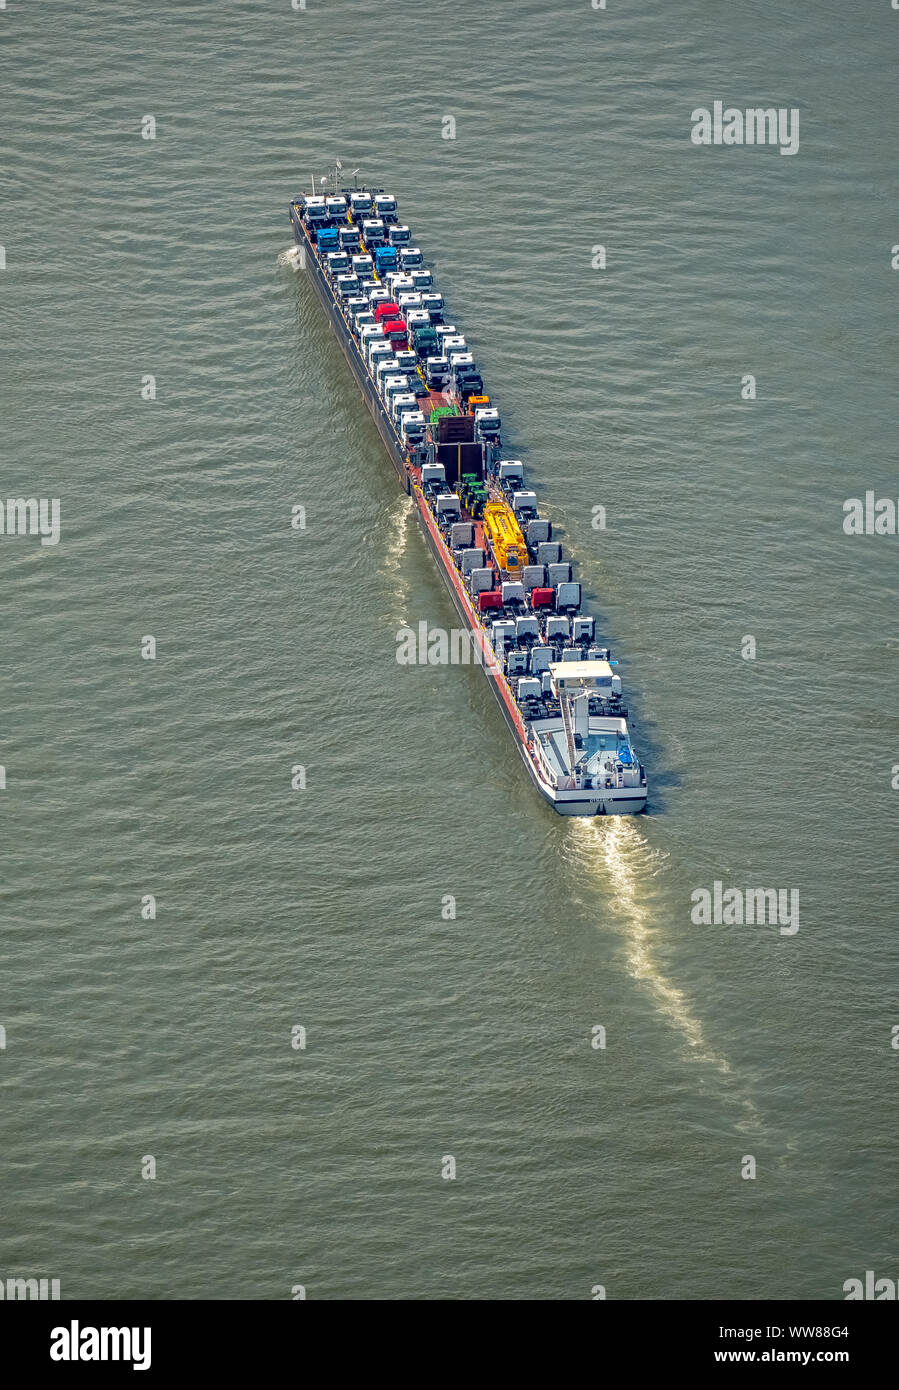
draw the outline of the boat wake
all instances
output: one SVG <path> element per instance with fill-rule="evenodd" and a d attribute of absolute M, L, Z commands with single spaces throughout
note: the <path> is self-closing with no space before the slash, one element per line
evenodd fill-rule
<path fill-rule="evenodd" d="M 295 245 L 287 248 L 278 255 L 277 262 L 279 266 L 292 269 L 297 272 L 301 267 L 303 255 L 303 249 L 299 246 Z"/>
<path fill-rule="evenodd" d="M 573 818 L 565 824 L 571 831 L 569 849 L 580 870 L 586 871 L 611 895 L 613 910 L 623 927 L 628 973 L 648 991 L 660 1012 L 688 1045 L 690 1060 L 709 1066 L 731 1082 L 734 1069 L 727 1057 L 709 1045 L 702 1023 L 685 992 L 664 972 L 655 947 L 657 932 L 648 903 L 651 899 L 650 882 L 664 872 L 668 852 L 650 847 L 640 826 L 631 817 L 615 816 L 597 822 Z M 762 1118 L 753 1101 L 744 1093 L 737 1098 L 744 1112 L 744 1119 L 737 1127 L 742 1130 L 762 1129 Z"/>
<path fill-rule="evenodd" d="M 410 595 L 403 562 L 408 544 L 411 520 L 415 503 L 409 495 L 401 494 L 391 511 L 383 535 L 388 538 L 379 567 L 382 575 L 390 586 L 392 603 L 396 606 L 393 614 L 399 626 L 407 626 L 405 613 Z"/>

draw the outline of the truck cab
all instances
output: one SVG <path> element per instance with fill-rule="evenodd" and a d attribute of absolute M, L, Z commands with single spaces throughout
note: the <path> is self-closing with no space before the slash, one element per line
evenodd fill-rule
<path fill-rule="evenodd" d="M 473 394 L 481 394 L 475 390 L 475 382 L 481 380 L 480 375 L 475 364 L 470 364 L 454 368 L 451 363 L 450 370 L 453 389 L 463 398 Z"/>
<path fill-rule="evenodd" d="M 361 242 L 359 230 L 354 226 L 339 226 L 339 244 L 342 249 L 352 253 L 361 251 Z"/>
<path fill-rule="evenodd" d="M 437 341 L 432 328 L 417 325 L 411 329 L 412 337 L 412 346 L 419 356 L 423 358 L 436 356 L 438 352 Z"/>
<path fill-rule="evenodd" d="M 374 373 L 378 389 L 382 394 L 388 380 L 393 381 L 400 380 L 405 384 L 406 378 L 399 373 L 396 368 L 395 359 L 391 353 L 390 357 L 379 358 L 374 367 Z"/>
<path fill-rule="evenodd" d="M 373 209 L 373 202 L 372 195 L 366 192 L 355 192 L 350 195 L 350 215 L 357 224 L 363 219 L 370 216 Z"/>
<path fill-rule="evenodd" d="M 459 354 L 469 355 L 469 349 L 462 335 L 455 334 L 441 336 L 438 332 L 437 339 L 440 344 L 442 354 L 448 357 L 452 366 L 452 358 L 454 353 Z"/>
<path fill-rule="evenodd" d="M 348 298 L 358 295 L 359 289 L 361 288 L 359 278 L 352 274 L 338 274 L 336 281 L 336 286 L 338 295 L 341 299 Z"/>
<path fill-rule="evenodd" d="M 392 195 L 386 194 L 375 195 L 374 208 L 376 216 L 385 221 L 396 221 L 397 211 L 397 204 L 396 200 Z"/>
<path fill-rule="evenodd" d="M 417 355 L 414 351 L 408 350 L 400 350 L 395 354 L 399 370 L 409 375 L 417 375 L 418 365 Z"/>
<path fill-rule="evenodd" d="M 442 346 L 444 339 L 448 336 L 456 336 L 458 332 L 456 326 L 453 324 L 440 323 L 435 326 L 436 334 L 438 341 Z M 423 304 L 426 299 L 423 295 Z"/>
<path fill-rule="evenodd" d="M 367 356 L 369 351 L 369 345 L 375 343 L 385 341 L 382 328 L 376 325 L 367 325 L 360 330 L 360 344 Z"/>
<path fill-rule="evenodd" d="M 323 225 L 316 230 L 316 245 L 320 254 L 324 254 L 332 250 L 338 250 L 339 246 L 338 232 L 337 228 Z"/>
<path fill-rule="evenodd" d="M 433 286 L 433 275 L 431 271 L 425 268 L 420 267 L 409 271 L 417 290 L 423 291 Z"/>
<path fill-rule="evenodd" d="M 479 438 L 492 441 L 500 438 L 501 428 L 501 419 L 497 409 L 489 407 L 482 407 L 475 410 L 475 430 Z"/>
<path fill-rule="evenodd" d="M 383 321 L 385 334 L 395 348 L 407 348 L 407 326 L 404 318 L 399 318 Z"/>
<path fill-rule="evenodd" d="M 360 334 L 360 350 L 365 361 L 373 375 L 376 375 L 377 364 L 383 360 L 385 354 L 380 351 L 381 347 L 386 347 L 390 356 L 392 357 L 392 351 L 383 336 L 371 337 L 363 339 Z"/>
<path fill-rule="evenodd" d="M 391 411 L 394 422 L 398 424 L 404 414 L 418 412 L 416 396 L 409 392 L 395 394 L 392 400 Z"/>
<path fill-rule="evenodd" d="M 423 413 L 419 411 L 411 411 L 403 414 L 401 421 L 401 431 L 405 442 L 410 445 L 418 444 L 424 439 L 425 431 L 425 418 Z"/>
<path fill-rule="evenodd" d="M 367 247 L 372 250 L 386 243 L 386 233 L 383 221 L 379 219 L 365 219 L 362 223 L 362 237 Z"/>
<path fill-rule="evenodd" d="M 411 278 L 405 274 L 402 270 L 396 269 L 388 274 L 386 278 L 392 293 L 396 295 L 401 292 L 405 293 L 412 291 L 412 285 Z"/>
<path fill-rule="evenodd" d="M 438 389 L 449 379 L 449 364 L 447 358 L 439 355 L 426 358 L 425 367 L 427 385 L 433 389 Z"/>
<path fill-rule="evenodd" d="M 525 490 L 512 493 L 512 504 L 513 510 L 520 521 L 526 521 L 537 517 L 537 501 L 535 492 Z"/>
<path fill-rule="evenodd" d="M 333 251 L 327 253 L 326 262 L 326 267 L 328 274 L 332 277 L 339 274 L 343 274 L 349 271 L 350 263 L 348 255 L 341 251 Z"/>
<path fill-rule="evenodd" d="M 371 278 L 373 274 L 373 260 L 371 256 L 362 254 L 352 255 L 352 271 L 357 274 L 363 282 Z"/>
<path fill-rule="evenodd" d="M 301 216 L 303 221 L 310 229 L 314 229 L 326 223 L 328 215 L 324 196 L 314 196 L 306 198 Z"/>
<path fill-rule="evenodd" d="M 408 381 L 406 377 L 401 375 L 388 375 L 383 380 L 381 393 L 388 407 L 391 412 L 395 397 L 401 394 L 408 395 Z"/>
<path fill-rule="evenodd" d="M 347 210 L 347 201 L 345 197 L 341 195 L 337 195 L 326 198 L 327 215 L 330 221 L 341 221 L 346 218 Z"/>
<path fill-rule="evenodd" d="M 513 491 L 518 490 L 522 487 L 523 479 L 523 466 L 521 460 L 510 460 L 500 460 L 497 469 L 497 478 L 504 491 Z"/>
<path fill-rule="evenodd" d="M 397 252 L 394 247 L 381 245 L 374 252 L 375 267 L 378 276 L 382 277 L 397 267 Z"/>
<path fill-rule="evenodd" d="M 445 469 L 444 465 L 439 463 L 430 463 L 422 466 L 421 475 L 421 482 L 422 490 L 427 493 L 432 493 L 443 490 L 446 486 Z"/>
<path fill-rule="evenodd" d="M 382 338 L 371 344 L 367 354 L 369 365 L 372 373 L 376 375 L 377 367 L 382 361 L 394 361 L 393 347 Z"/>
<path fill-rule="evenodd" d="M 473 395 L 483 394 L 483 380 L 478 372 L 470 376 L 463 376 L 454 378 L 454 388 L 459 398 L 463 403 L 467 403 L 468 398 Z"/>
<path fill-rule="evenodd" d="M 407 246 L 411 244 L 411 230 L 406 224 L 396 224 L 388 226 L 388 240 L 389 244 L 397 248 Z"/>
<path fill-rule="evenodd" d="M 403 269 L 410 272 L 414 269 L 421 267 L 423 258 L 420 248 L 412 246 L 402 246 L 400 252 L 400 262 Z"/>

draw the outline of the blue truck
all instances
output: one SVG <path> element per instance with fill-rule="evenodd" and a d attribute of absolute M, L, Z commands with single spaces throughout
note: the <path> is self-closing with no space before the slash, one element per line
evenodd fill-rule
<path fill-rule="evenodd" d="M 375 268 L 379 277 L 383 277 L 388 272 L 397 268 L 398 260 L 398 254 L 396 248 L 389 246 L 379 246 L 374 253 Z"/>

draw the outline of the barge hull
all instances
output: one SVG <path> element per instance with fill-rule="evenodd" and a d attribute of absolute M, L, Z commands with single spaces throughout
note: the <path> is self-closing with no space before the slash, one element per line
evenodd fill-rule
<path fill-rule="evenodd" d="M 414 485 L 401 444 L 362 357 L 357 343 L 333 297 L 330 286 L 313 247 L 303 228 L 295 204 L 290 205 L 290 218 L 294 239 L 301 251 L 303 269 L 307 272 L 376 426 L 405 492 L 414 498 L 419 525 L 461 622 L 472 636 L 477 664 L 481 666 L 503 717 L 531 779 L 545 801 L 560 815 L 634 814 L 644 810 L 647 794 L 645 786 L 588 794 L 551 787 L 541 778 L 529 749 L 527 732 L 519 711 L 494 660 L 493 653 L 445 548 L 434 533 L 434 524 L 419 487 Z"/>

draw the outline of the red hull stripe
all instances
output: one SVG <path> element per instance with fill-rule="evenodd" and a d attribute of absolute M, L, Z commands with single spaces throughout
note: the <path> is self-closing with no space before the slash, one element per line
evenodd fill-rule
<path fill-rule="evenodd" d="M 512 699 L 505 681 L 496 668 L 494 653 L 479 623 L 472 607 L 467 593 L 454 567 L 446 561 L 442 560 L 443 566 L 471 619 L 471 626 L 479 643 L 487 668 L 496 670 L 496 674 L 492 678 L 497 681 L 500 693 L 526 748 L 528 742 L 526 730 L 519 711 Z M 416 501 L 422 516 L 432 536 L 439 547 L 444 548 L 444 542 L 419 489 L 416 487 Z"/>

